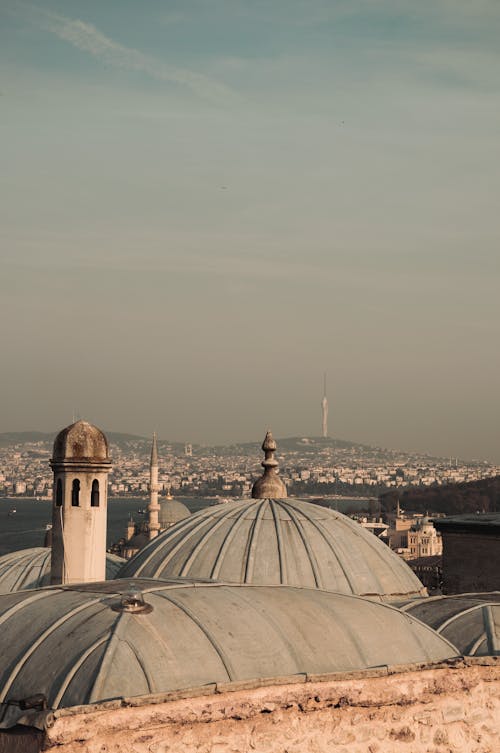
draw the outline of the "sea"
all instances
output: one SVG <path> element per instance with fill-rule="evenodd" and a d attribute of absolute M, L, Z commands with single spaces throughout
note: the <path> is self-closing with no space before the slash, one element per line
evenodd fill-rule
<path fill-rule="evenodd" d="M 51 524 L 52 508 L 52 500 L 39 500 L 28 498 L 0 498 L 0 556 L 17 550 L 43 546 L 47 524 Z M 146 509 L 149 500 L 142 498 L 113 498 L 108 499 L 107 547 L 125 535 L 128 520 L 131 515 L 137 523 L 145 519 L 141 511 Z M 341 511 L 357 509 L 362 510 L 366 505 L 366 500 L 359 498 L 337 498 L 333 500 L 331 506 Z M 206 498 L 178 497 L 179 501 L 186 505 L 191 512 L 195 512 L 217 502 L 214 497 Z"/>

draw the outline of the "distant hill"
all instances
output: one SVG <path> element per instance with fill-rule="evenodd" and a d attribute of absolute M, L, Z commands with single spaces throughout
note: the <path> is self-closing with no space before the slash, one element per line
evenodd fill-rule
<path fill-rule="evenodd" d="M 319 450 L 328 448 L 337 449 L 358 449 L 362 451 L 372 452 L 380 450 L 380 452 L 389 452 L 391 451 L 360 444 L 355 442 L 331 438 L 315 437 L 289 437 L 283 438 L 275 437 L 279 452 L 286 451 L 290 452 L 297 451 L 303 453 L 309 450 L 315 453 Z M 228 449 L 232 452 L 241 451 L 244 455 L 248 452 L 259 452 L 264 438 L 264 436 L 258 441 L 233 443 L 229 445 L 217 445 L 212 448 L 214 451 L 227 453 Z"/>
<path fill-rule="evenodd" d="M 437 487 L 413 488 L 401 492 L 393 491 L 385 492 L 380 496 L 381 508 L 386 511 L 393 511 L 396 507 L 398 497 L 402 509 L 414 512 L 424 513 L 428 511 L 444 513 L 448 515 L 481 512 L 500 512 L 500 475 L 495 477 L 474 481 Z"/>
<path fill-rule="evenodd" d="M 0 433 L 0 446 L 4 447 L 11 445 L 38 442 L 53 442 L 55 434 L 35 431 L 28 431 L 24 432 L 8 432 Z"/>
<path fill-rule="evenodd" d="M 413 453 L 367 445 L 351 441 L 333 438 L 295 436 L 297 437 L 276 438 L 278 449 L 278 455 L 297 452 L 304 456 L 313 456 L 325 450 L 352 451 L 365 456 L 367 460 L 372 460 L 376 457 L 389 462 L 400 461 L 410 457 L 420 457 L 423 464 L 441 460 L 439 458 L 419 453 Z M 264 436 L 259 441 L 234 443 L 226 445 L 192 445 L 194 455 L 211 453 L 217 456 L 226 457 L 233 455 L 253 456 L 257 459 L 262 457 L 261 447 Z M 47 443 L 51 447 L 57 432 L 45 432 L 30 431 L 26 432 L 10 432 L 0 433 L 0 448 L 11 445 L 38 442 Z M 140 452 L 149 452 L 152 438 L 128 433 L 106 432 L 109 442 L 124 449 L 132 447 Z M 184 454 L 184 443 L 158 439 L 160 451 L 167 451 L 179 456 Z"/>

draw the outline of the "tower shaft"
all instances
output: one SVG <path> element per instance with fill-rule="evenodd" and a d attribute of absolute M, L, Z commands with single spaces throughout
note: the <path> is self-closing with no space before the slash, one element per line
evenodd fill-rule
<path fill-rule="evenodd" d="M 150 540 L 158 536 L 160 530 L 159 517 L 160 506 L 158 500 L 159 487 L 158 480 L 158 461 L 157 438 L 155 432 L 153 437 L 150 466 L 150 482 L 149 486 L 150 496 L 150 501 L 148 506 L 149 528 L 149 536 Z"/>

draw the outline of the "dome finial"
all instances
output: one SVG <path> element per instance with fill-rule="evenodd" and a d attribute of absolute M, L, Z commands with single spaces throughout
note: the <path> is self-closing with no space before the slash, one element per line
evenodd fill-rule
<path fill-rule="evenodd" d="M 261 464 L 265 470 L 263 476 L 256 481 L 252 488 L 252 498 L 256 499 L 273 498 L 279 499 L 287 497 L 287 492 L 285 484 L 279 477 L 277 473 L 278 463 L 274 456 L 277 446 L 270 430 L 267 430 L 265 438 L 262 445 L 262 449 L 265 453 L 265 457 Z"/>

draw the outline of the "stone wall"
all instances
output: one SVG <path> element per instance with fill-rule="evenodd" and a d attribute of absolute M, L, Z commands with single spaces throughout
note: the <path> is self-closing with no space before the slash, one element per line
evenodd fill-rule
<path fill-rule="evenodd" d="M 498 753 L 500 736 L 500 659 L 492 658 L 456 660 L 435 667 L 382 668 L 358 674 L 278 678 L 272 686 L 240 683 L 207 687 L 182 693 L 117 701 L 56 712 L 46 736 L 45 748 L 57 747 L 58 753 L 241 753 L 248 751 L 266 753 Z"/>
<path fill-rule="evenodd" d="M 500 590 L 500 536 L 490 534 L 485 536 L 475 532 L 452 532 L 443 528 L 443 593 L 451 594 Z"/>

